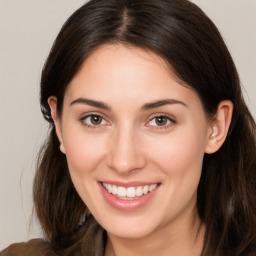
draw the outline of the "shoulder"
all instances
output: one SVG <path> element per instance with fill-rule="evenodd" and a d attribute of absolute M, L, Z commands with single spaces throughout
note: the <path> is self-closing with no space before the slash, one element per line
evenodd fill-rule
<path fill-rule="evenodd" d="M 104 255 L 105 245 L 106 245 L 107 237 L 106 233 L 103 229 L 92 216 L 88 216 L 83 224 L 79 228 L 73 238 L 73 242 L 69 247 L 62 249 L 61 255 Z M 25 243 L 16 243 L 11 245 L 2 251 L 0 252 L 0 256 L 58 256 L 54 252 L 51 247 L 47 242 L 42 239 L 33 239 Z"/>
<path fill-rule="evenodd" d="M 25 243 L 16 243 L 11 245 L 2 251 L 0 252 L 0 256 L 56 256 L 56 254 L 52 251 L 50 247 L 46 242 L 41 239 L 33 239 Z"/>

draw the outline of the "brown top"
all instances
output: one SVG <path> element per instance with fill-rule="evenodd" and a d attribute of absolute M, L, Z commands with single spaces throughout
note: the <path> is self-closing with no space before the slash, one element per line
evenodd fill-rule
<path fill-rule="evenodd" d="M 104 254 L 105 244 L 106 238 L 104 230 L 97 223 L 93 218 L 94 217 L 89 217 L 85 225 L 82 229 L 84 230 L 84 235 L 82 241 L 74 245 L 70 252 L 72 251 L 72 254 L 65 252 L 61 253 L 61 255 L 84 256 L 103 256 Z M 0 252 L 0 256 L 56 256 L 60 254 L 56 254 L 48 243 L 42 239 L 33 239 L 25 243 L 16 243 L 11 245 L 4 250 Z"/>

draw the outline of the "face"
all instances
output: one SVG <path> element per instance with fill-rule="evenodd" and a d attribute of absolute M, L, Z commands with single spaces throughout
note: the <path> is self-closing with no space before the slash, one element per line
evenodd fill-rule
<path fill-rule="evenodd" d="M 66 155 L 72 180 L 77 191 L 82 199 L 98 222 L 112 235 L 127 238 L 137 238 L 147 236 L 162 229 L 172 229 L 191 222 L 194 217 L 196 206 L 196 193 L 201 173 L 203 157 L 208 143 L 211 129 L 198 96 L 194 91 L 180 84 L 162 59 L 153 53 L 141 49 L 116 45 L 106 45 L 97 50 L 87 59 L 66 90 L 61 118 L 55 118 L 58 136 L 62 144 L 62 150 Z"/>

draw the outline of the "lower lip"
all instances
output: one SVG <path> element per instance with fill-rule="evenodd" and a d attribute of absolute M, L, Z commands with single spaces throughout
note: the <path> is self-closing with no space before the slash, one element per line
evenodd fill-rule
<path fill-rule="evenodd" d="M 104 198 L 111 206 L 119 210 L 126 211 L 133 211 L 141 208 L 147 204 L 155 195 L 157 192 L 160 185 L 157 186 L 157 188 L 145 195 L 139 197 L 139 198 L 131 200 L 123 200 L 113 195 L 106 190 L 102 185 L 103 184 L 99 182 L 99 185 Z"/>

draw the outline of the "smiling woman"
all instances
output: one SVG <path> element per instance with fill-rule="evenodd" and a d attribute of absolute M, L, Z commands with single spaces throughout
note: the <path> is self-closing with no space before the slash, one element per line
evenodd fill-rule
<path fill-rule="evenodd" d="M 97 221 L 108 231 L 109 240 L 115 249 L 116 237 L 139 239 L 147 237 L 149 241 L 153 239 L 156 231 L 171 230 L 170 237 L 178 233 L 182 234 L 179 239 L 190 244 L 190 238 L 186 235 L 192 231 L 196 233 L 199 225 L 190 225 L 194 216 L 196 201 L 196 193 L 201 173 L 202 161 L 205 151 L 209 151 L 210 144 L 216 140 L 217 136 L 209 140 L 213 123 L 207 120 L 200 100 L 196 93 L 189 88 L 180 85 L 169 71 L 162 59 L 154 54 L 138 48 L 129 47 L 118 44 L 107 44 L 98 49 L 87 58 L 79 71 L 72 80 L 65 93 L 62 110 L 62 115 L 58 117 L 56 96 L 52 96 L 48 99 L 60 143 L 62 152 L 66 154 L 70 175 L 76 190 Z M 232 104 L 227 102 L 219 110 L 219 117 L 225 106 L 227 113 L 227 127 L 230 122 Z M 222 144 L 223 140 L 218 143 L 214 142 L 215 151 Z M 176 224 L 178 218 L 182 226 Z M 163 247 L 167 241 L 162 240 Z M 83 99 L 84 95 L 91 100 Z M 183 231 L 186 226 L 188 233 Z"/>
<path fill-rule="evenodd" d="M 34 184 L 34 200 L 36 212 L 45 234 L 45 240 L 33 240 L 25 244 L 12 245 L 0 254 L 4 255 L 69 255 L 126 256 L 133 255 L 244 256 L 253 256 L 256 252 L 256 215 L 255 202 L 256 194 L 255 123 L 244 102 L 237 73 L 231 57 L 216 27 L 197 6 L 185 0 L 92 0 L 75 12 L 64 25 L 56 40 L 42 72 L 41 87 L 41 106 L 44 117 L 51 125 L 51 133 L 41 152 Z"/>

